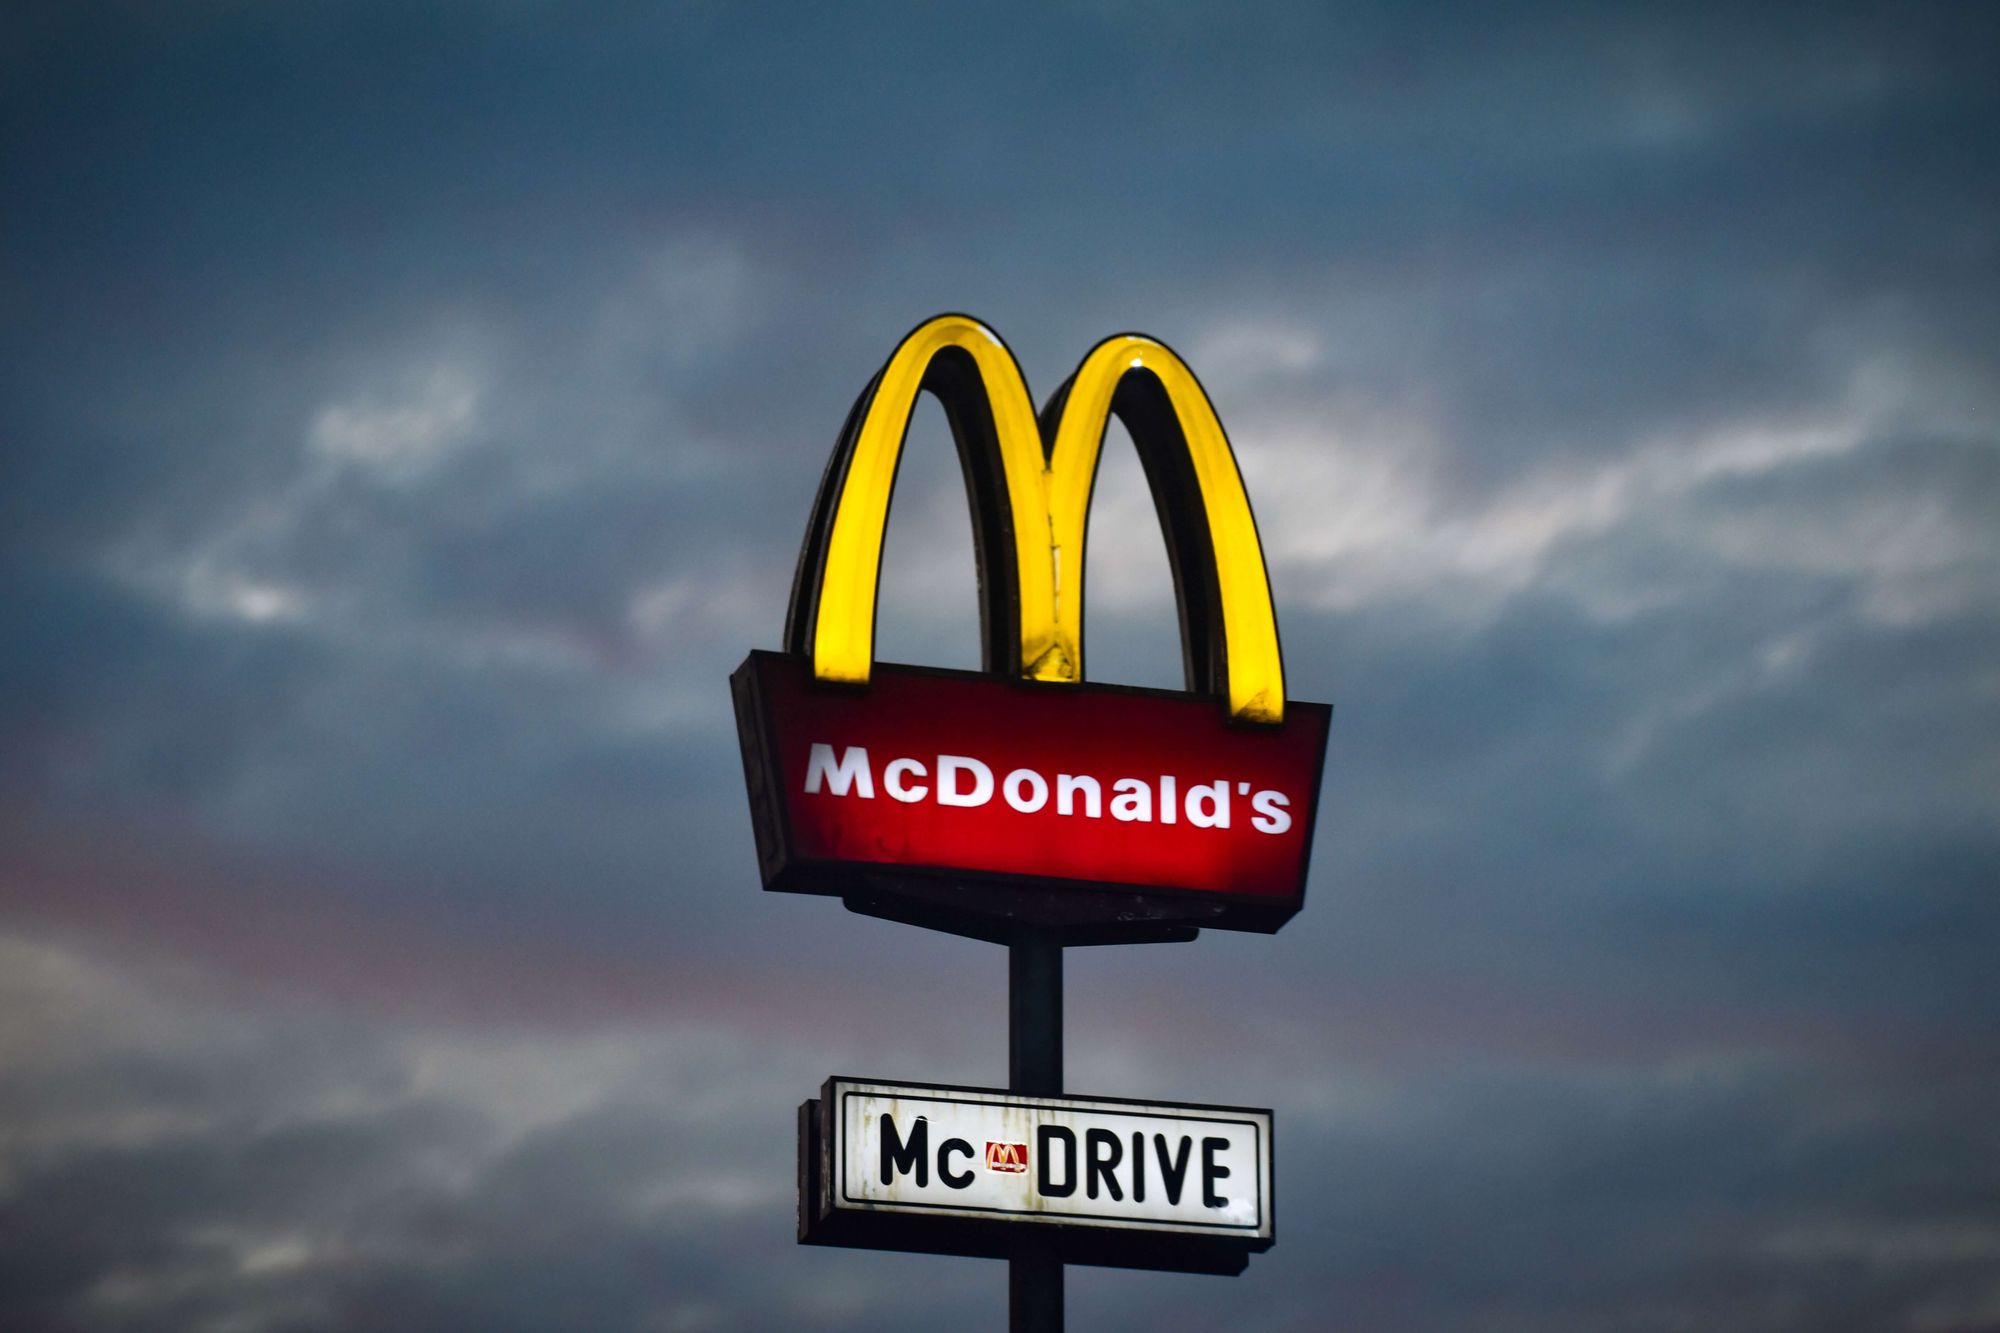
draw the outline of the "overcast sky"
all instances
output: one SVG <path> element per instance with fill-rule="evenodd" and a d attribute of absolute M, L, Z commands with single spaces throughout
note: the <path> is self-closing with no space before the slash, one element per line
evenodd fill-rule
<path fill-rule="evenodd" d="M 1046 396 L 1100 336 L 1135 328 L 1170 342 L 1202 376 L 1234 441 L 1266 543 L 1294 695 L 1336 705 L 1307 907 L 1282 933 L 1071 954 L 1068 1086 L 1075 1092 L 1274 1107 L 1284 1226 L 1240 1279 L 1071 1270 L 1075 1329 L 2000 1330 L 2000 12 L 1990 6 L 1256 7 L 601 6 L 494 4 L 9 5 L 0 47 L 0 1325 L 23 1330 L 1000 1328 L 1003 1264 L 795 1246 L 792 1113 L 828 1074 L 996 1085 L 1005 1079 L 1003 952 L 759 889 L 725 677 L 751 647 L 778 648 L 791 567 L 820 471 L 850 402 L 908 327 L 943 309 L 987 320 Z M 913 431 L 888 539 L 882 657 L 970 667 L 978 654 L 969 526 L 941 412 L 927 402 Z M 1095 678 L 1178 684 L 1170 579 L 1137 461 L 1121 436 L 1106 451 L 1088 573 Z"/>

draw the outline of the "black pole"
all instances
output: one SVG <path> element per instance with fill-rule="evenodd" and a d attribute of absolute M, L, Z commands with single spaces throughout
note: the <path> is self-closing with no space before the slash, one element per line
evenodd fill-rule
<path fill-rule="evenodd" d="M 1009 945 L 1009 1088 L 1016 1093 L 1041 1096 L 1060 1096 L 1063 1083 L 1063 945 L 1048 934 L 1024 934 Z M 1009 1261 L 1010 1333 L 1061 1333 L 1064 1323 L 1063 1264 L 1044 1238 L 1030 1225 Z"/>
<path fill-rule="evenodd" d="M 1009 1333 L 1062 1333 L 1064 1325 L 1064 1265 L 1043 1239 L 1022 1241 L 1009 1261 Z"/>
<path fill-rule="evenodd" d="M 1019 938 L 1009 947 L 1009 1089 L 1015 1093 L 1040 1096 L 1060 1096 L 1063 1084 L 1063 954 L 1061 944 L 1049 936 L 1036 934 Z"/>

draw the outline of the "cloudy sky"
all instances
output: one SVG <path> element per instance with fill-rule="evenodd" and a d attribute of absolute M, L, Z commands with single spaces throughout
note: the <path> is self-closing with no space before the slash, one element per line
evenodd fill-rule
<path fill-rule="evenodd" d="M 792 558 L 847 405 L 907 328 L 941 309 L 988 320 L 1046 395 L 1099 336 L 1135 328 L 1167 340 L 1201 373 L 1235 442 L 1265 537 L 1295 695 L 1337 706 L 1307 909 L 1281 933 L 1072 954 L 1068 1084 L 1077 1092 L 1273 1106 L 1285 1225 L 1241 1279 L 1071 1271 L 1074 1328 L 1992 1331 L 2000 1315 L 2000 11 L 1974 4 L 1782 9 L 1079 5 L 1044 9 L 489 4 L 10 5 L 0 43 L 0 1325 L 25 1330 L 998 1328 L 1003 1265 L 794 1245 L 792 1111 L 830 1073 L 996 1085 L 1006 1076 L 1002 951 L 759 890 L 724 681 L 748 648 L 778 646 Z M 970 530 L 940 411 L 922 408 L 890 525 L 882 656 L 975 665 Z M 1170 582 L 1136 459 L 1120 437 L 1107 452 L 1089 568 L 1093 676 L 1176 685 Z"/>

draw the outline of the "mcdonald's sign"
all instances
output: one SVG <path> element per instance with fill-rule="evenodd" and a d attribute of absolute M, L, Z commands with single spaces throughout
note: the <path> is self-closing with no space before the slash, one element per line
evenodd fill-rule
<path fill-rule="evenodd" d="M 1163 343 L 1130 333 L 1099 342 L 1037 416 L 1015 357 L 991 329 L 962 314 L 929 319 L 902 340 L 850 410 L 818 492 L 795 576 L 783 652 L 753 652 L 731 678 L 765 888 L 842 896 L 853 909 L 995 940 L 1030 925 L 1078 942 L 1186 938 L 1199 926 L 1274 931 L 1301 907 L 1331 708 L 1287 698 L 1276 621 L 1255 521 L 1227 436 L 1194 373 Z M 968 486 L 979 578 L 983 671 L 963 672 L 875 662 L 873 640 L 881 551 L 894 480 L 917 394 L 927 391 L 943 405 Z M 1186 690 L 1161 692 L 1085 681 L 1083 583 L 1089 505 L 1105 430 L 1113 414 L 1125 424 L 1147 475 L 1168 549 L 1179 611 Z"/>

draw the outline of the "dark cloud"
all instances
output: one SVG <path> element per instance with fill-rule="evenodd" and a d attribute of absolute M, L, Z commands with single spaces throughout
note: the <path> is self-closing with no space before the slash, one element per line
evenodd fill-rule
<path fill-rule="evenodd" d="M 0 43 L 0 699 L 0 1322 L 27 1327 L 930 1327 L 998 1318 L 997 1265 L 797 1249 L 790 1243 L 790 1109 L 828 1073 L 997 1082 L 1003 974 L 997 952 L 757 891 L 723 680 L 748 647 L 776 645 L 799 530 L 839 419 L 903 330 L 935 309 L 969 309 L 1000 329 L 1046 396 L 1099 336 L 1137 326 L 1179 346 L 1214 393 L 1257 498 L 1296 693 L 1337 704 L 1309 909 L 1280 935 L 1073 956 L 1070 1082 L 1094 1092 L 1273 1104 L 1284 1136 L 1285 1238 L 1240 1281 L 1074 1272 L 1079 1327 L 1973 1329 L 2000 1323 L 1992 1055 L 2000 625 L 1996 19 L 1980 7 L 1268 7 L 1255 18 L 1109 3 L 1039 15 L 511 5 L 15 9 Z M 977 633 L 969 535 L 940 413 L 923 408 L 897 495 L 881 642 L 884 656 L 972 664 Z M 1114 431 L 1092 542 L 1090 669 L 1097 678 L 1175 683 L 1167 566 L 1126 441 Z"/>
<path fill-rule="evenodd" d="M 680 1025 L 606 1029 L 587 1040 L 434 1024 L 386 1026 L 307 1012 L 234 1013 L 169 987 L 134 986 L 94 960 L 13 940 L 8 961 L 41 984 L 65 1043 L 14 1056 L 0 1088 L 17 1143 L 1 1220 L 11 1311 L 30 1326 L 132 1327 L 240 1319 L 271 1327 L 643 1327 L 665 1321 L 933 1328 L 998 1302 L 998 1271 L 979 1263 L 793 1249 L 782 1165 L 790 1150 L 784 1091 L 825 1055 L 782 1034 L 766 1038 L 748 1069 L 740 1046 Z M 1278 1328 L 1356 1321 L 1391 1328 L 1533 1326 L 1538 1320 L 1594 1327 L 1872 1328 L 1926 1311 L 1977 1326 L 2000 1241 L 1985 1205 L 2000 1177 L 1994 1080 L 1974 1067 L 1917 1086 L 1826 1061 L 1711 1055 L 1629 1064 L 1443 1058 L 1385 1076 L 1332 1062 L 1265 1075 L 1289 1105 L 1281 1114 L 1287 1240 L 1239 1282 L 1077 1270 L 1069 1278 L 1076 1317 L 1105 1327 L 1148 1327 L 1229 1318 L 1254 1280 L 1259 1321 Z M 841 1055 L 895 1061 L 894 1035 L 850 1039 Z M 146 1018 L 95 993 L 110 985 L 144 998 Z"/>

